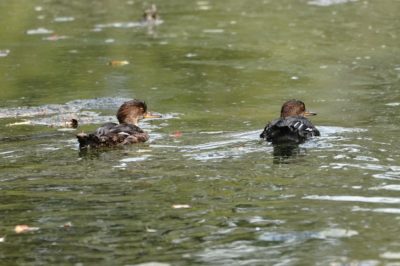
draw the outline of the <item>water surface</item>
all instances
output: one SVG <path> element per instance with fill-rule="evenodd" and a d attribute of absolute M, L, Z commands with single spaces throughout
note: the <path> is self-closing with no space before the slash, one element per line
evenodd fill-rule
<path fill-rule="evenodd" d="M 400 262 L 399 222 L 400 204 L 400 165 L 398 137 L 400 112 L 399 1 L 292 0 L 272 1 L 155 1 L 161 14 L 161 22 L 151 26 L 140 24 L 141 13 L 150 4 L 142 1 L 70 1 L 36 0 L 0 3 L 0 33 L 0 169 L 0 240 L 0 257 L 4 265 L 131 265 L 154 262 L 170 265 L 394 265 Z M 163 114 L 164 118 L 144 121 L 141 126 L 150 133 L 151 140 L 147 143 L 129 147 L 85 153 L 79 152 L 75 134 L 95 130 L 101 123 L 114 120 L 115 111 L 122 102 L 132 98 L 145 99 L 151 110 Z M 300 146 L 293 156 L 278 156 L 271 145 L 259 140 L 258 136 L 267 121 L 277 118 L 281 103 L 290 98 L 303 99 L 309 109 L 319 114 L 312 119 L 322 136 Z M 63 121 L 77 117 L 81 122 L 78 130 L 62 129 Z M 16 234 L 13 227 L 20 223 L 40 229 L 24 234 Z M 111 60 L 129 61 L 127 65 L 109 66 Z"/>

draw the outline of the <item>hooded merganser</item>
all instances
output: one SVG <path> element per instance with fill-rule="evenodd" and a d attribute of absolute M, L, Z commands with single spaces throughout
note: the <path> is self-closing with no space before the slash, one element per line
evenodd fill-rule
<path fill-rule="evenodd" d="M 80 145 L 80 149 L 117 146 L 136 143 L 144 142 L 149 139 L 149 135 L 141 129 L 138 125 L 139 120 L 146 118 L 158 118 L 162 116 L 151 114 L 147 112 L 147 104 L 143 101 L 134 99 L 126 102 L 121 105 L 117 112 L 117 117 L 119 124 L 111 122 L 106 123 L 96 130 L 96 132 L 90 134 L 82 133 L 78 134 L 77 137 Z"/>
<path fill-rule="evenodd" d="M 275 144 L 281 144 L 290 143 L 299 144 L 314 136 L 320 136 L 320 133 L 313 125 L 305 116 L 309 116 L 316 115 L 316 113 L 306 111 L 305 105 L 302 101 L 293 99 L 288 101 L 284 103 L 281 109 L 281 117 L 268 123 L 259 137 Z"/>
<path fill-rule="evenodd" d="M 155 23 L 158 19 L 159 21 L 159 16 L 157 10 L 157 8 L 155 4 L 152 4 L 152 6 L 144 11 L 142 19 L 143 22 L 150 23 Z"/>

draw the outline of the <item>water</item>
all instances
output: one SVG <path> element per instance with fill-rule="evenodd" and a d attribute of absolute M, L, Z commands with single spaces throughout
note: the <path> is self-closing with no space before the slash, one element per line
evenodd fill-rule
<path fill-rule="evenodd" d="M 155 1 L 161 15 L 161 22 L 151 26 L 140 24 L 141 13 L 151 4 L 139 1 L 104 1 L 98 2 L 36 0 L 0 3 L 0 32 L 0 121 L 0 258 L 3 265 L 134 265 L 153 262 L 163 265 L 396 265 L 400 263 L 399 221 L 400 205 L 400 166 L 398 136 L 400 111 L 399 84 L 400 75 L 398 1 L 285 0 L 279 1 Z M 85 153 L 79 152 L 75 134 L 95 130 L 100 123 L 115 120 L 114 113 L 122 101 L 136 97 L 146 100 L 151 110 L 163 114 L 164 118 L 144 121 L 141 126 L 151 134 L 149 143 L 129 147 Z M 321 137 L 304 144 L 291 157 L 279 156 L 273 148 L 257 138 L 267 121 L 277 118 L 281 103 L 290 98 L 303 99 L 309 109 L 319 114 L 311 119 L 321 132 Z M 81 126 L 76 130 L 63 128 L 65 120 L 78 117 Z M 20 234 L 14 233 L 14 226 L 25 224 L 40 230 Z M 111 60 L 128 61 L 127 65 L 109 66 Z"/>

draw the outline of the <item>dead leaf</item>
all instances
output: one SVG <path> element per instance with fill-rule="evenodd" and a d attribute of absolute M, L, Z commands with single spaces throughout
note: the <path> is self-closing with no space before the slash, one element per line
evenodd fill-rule
<path fill-rule="evenodd" d="M 128 65 L 129 63 L 129 61 L 123 60 L 113 60 L 108 63 L 111 66 L 121 66 Z"/>

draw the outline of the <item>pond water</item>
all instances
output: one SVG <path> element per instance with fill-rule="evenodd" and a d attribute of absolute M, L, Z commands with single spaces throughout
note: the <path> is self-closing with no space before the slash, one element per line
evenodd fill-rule
<path fill-rule="evenodd" d="M 24 0 L 0 2 L 0 142 L 0 258 L 3 265 L 131 265 L 254 265 L 400 265 L 400 146 L 398 140 L 400 125 L 400 2 L 389 0 L 295 0 L 155 1 L 161 17 L 156 25 L 144 25 L 140 20 L 143 10 L 150 6 L 151 2 L 119 0 L 103 1 Z M 150 133 L 151 140 L 147 143 L 129 147 L 85 153 L 79 152 L 75 134 L 94 130 L 103 122 L 113 120 L 116 109 L 123 101 L 134 98 L 144 99 L 151 110 L 163 114 L 163 118 L 145 121 L 140 125 Z M 300 146 L 294 155 L 288 158 L 277 156 L 272 146 L 260 140 L 258 136 L 267 122 L 277 117 L 282 103 L 291 98 L 303 99 L 309 109 L 319 114 L 312 119 L 322 136 Z M 79 118 L 80 126 L 75 130 L 61 128 L 64 120 Z M 24 224 L 37 228 L 31 232 L 16 234 L 13 227 Z M 129 64 L 108 65 L 111 60 L 128 61 Z"/>

